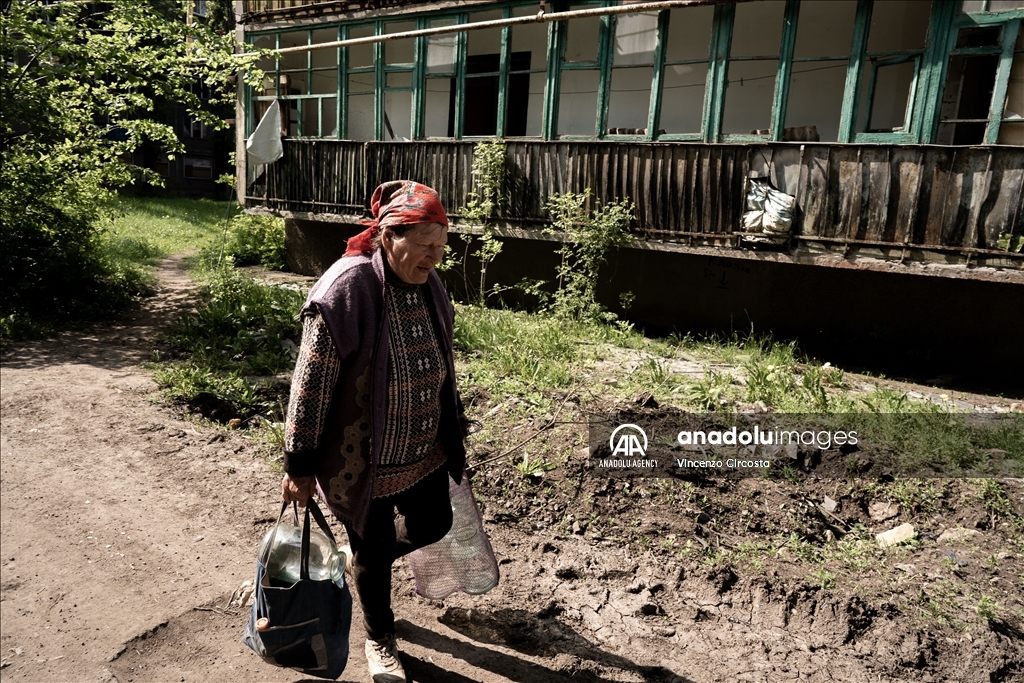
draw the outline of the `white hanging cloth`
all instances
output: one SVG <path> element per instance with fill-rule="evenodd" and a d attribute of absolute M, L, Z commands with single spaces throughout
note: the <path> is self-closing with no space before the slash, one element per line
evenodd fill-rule
<path fill-rule="evenodd" d="M 281 140 L 281 121 L 280 106 L 278 102 L 274 100 L 252 134 L 246 141 L 246 147 L 248 162 L 252 164 L 271 164 L 283 156 L 283 148 Z"/>

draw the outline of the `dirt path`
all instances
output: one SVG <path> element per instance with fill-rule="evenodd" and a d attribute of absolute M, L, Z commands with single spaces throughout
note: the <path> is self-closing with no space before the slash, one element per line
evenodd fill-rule
<path fill-rule="evenodd" d="M 239 642 L 246 610 L 226 607 L 231 592 L 252 575 L 256 544 L 271 522 L 279 497 L 279 478 L 246 435 L 187 422 L 158 402 L 159 394 L 145 364 L 160 329 L 195 304 L 194 286 L 176 258 L 160 265 L 160 292 L 122 320 L 44 341 L 16 345 L 3 355 L 0 478 L 2 554 L 0 680 L 37 682 L 296 681 L 298 674 L 265 665 Z M 747 681 L 1009 681 L 1024 673 L 1024 639 L 1015 628 L 958 633 L 912 629 L 904 617 L 845 592 L 824 590 L 781 576 L 774 568 L 741 576 L 729 568 L 630 552 L 621 544 L 587 533 L 560 534 L 551 524 L 494 497 L 496 508 L 485 511 L 504 576 L 496 590 L 479 598 L 457 595 L 441 604 L 414 597 L 406 566 L 396 568 L 395 601 L 403 650 L 412 681 L 514 683 L 577 681 L 604 683 Z M 642 499 L 627 511 L 655 542 L 675 539 L 659 518 L 668 508 L 641 511 Z M 346 681 L 366 681 L 357 611 Z M 501 470 L 479 472 L 478 490 L 487 496 L 503 487 Z M 1009 581 L 1022 569 L 1018 553 L 999 555 Z M 775 511 L 793 503 L 780 493 L 765 492 Z M 928 547 L 914 557 L 938 564 L 942 549 Z M 612 491 L 594 490 L 594 496 L 613 505 Z"/>

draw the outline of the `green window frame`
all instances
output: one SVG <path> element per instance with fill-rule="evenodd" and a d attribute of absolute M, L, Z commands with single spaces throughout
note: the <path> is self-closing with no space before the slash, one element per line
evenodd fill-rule
<path fill-rule="evenodd" d="M 485 76 L 498 78 L 496 137 L 506 136 L 510 75 L 545 73 L 540 139 L 737 142 L 782 140 L 794 63 L 845 59 L 835 56 L 793 58 L 802 0 L 786 0 L 768 135 L 723 134 L 730 61 L 755 59 L 731 56 L 736 4 L 721 4 L 714 6 L 707 57 L 667 62 L 670 19 L 682 20 L 688 7 L 658 11 L 646 132 L 641 135 L 607 133 L 614 62 L 614 41 L 619 19 L 611 15 L 600 16 L 595 60 L 565 62 L 571 19 L 547 22 L 547 54 L 543 64 L 532 63 L 530 70 L 512 69 L 512 38 L 516 25 L 501 28 L 499 70 Z M 999 61 L 983 144 L 994 144 L 998 140 L 1014 54 L 1024 15 L 1024 8 L 990 12 L 988 0 L 980 2 L 981 11 L 963 13 L 961 3 L 933 0 L 923 48 L 882 52 L 868 50 L 872 13 L 882 0 L 858 0 L 851 46 L 836 50 L 836 55 L 848 55 L 838 135 L 838 143 L 932 143 L 937 137 L 943 94 L 950 58 L 973 53 L 998 55 Z M 331 68 L 314 68 L 312 50 L 305 53 L 305 68 L 283 69 L 281 59 L 267 75 L 276 79 L 272 94 L 263 95 L 251 86 L 245 90 L 247 136 L 258 122 L 253 115 L 260 102 L 280 101 L 297 110 L 296 137 L 329 137 L 327 107 L 333 105 L 338 137 L 348 139 L 352 128 L 349 83 L 351 76 L 373 74 L 373 140 L 390 140 L 384 119 L 385 100 L 390 93 L 410 92 L 410 139 L 425 139 L 427 81 L 455 79 L 454 139 L 463 139 L 466 98 L 468 32 L 462 30 L 455 35 L 455 58 L 452 71 L 427 73 L 428 37 L 414 38 L 412 63 L 386 63 L 387 42 L 372 43 L 373 64 L 353 67 L 348 48 L 336 48 L 336 85 L 335 93 L 311 93 L 313 73 Z M 372 27 L 372 35 L 381 36 L 389 24 L 414 22 L 415 29 L 425 29 L 443 19 L 465 24 L 473 12 L 500 10 L 503 17 L 519 16 L 533 2 L 515 1 L 441 11 L 396 15 L 374 19 L 246 33 L 247 43 L 254 44 L 260 37 L 272 36 L 275 48 L 281 48 L 283 35 L 304 34 L 308 46 L 315 31 L 334 30 L 339 41 L 349 39 L 357 28 Z M 700 132 L 658 134 L 664 99 L 665 67 L 708 63 Z M 913 71 L 903 129 L 886 132 L 867 131 L 878 72 L 899 64 L 910 64 Z M 593 132 L 558 135 L 562 80 L 569 74 L 590 71 L 598 76 Z M 999 45 L 982 48 L 955 48 L 958 30 L 977 26 L 1000 26 L 1002 31 Z M 304 73 L 305 89 L 298 93 L 279 93 L 282 75 Z M 586 3 L 564 1 L 555 3 L 555 13 L 583 3 L 596 7 L 616 5 L 612 0 Z M 309 107 L 316 107 L 316 116 L 307 116 Z M 398 76 L 404 80 L 399 86 L 390 81 Z"/>

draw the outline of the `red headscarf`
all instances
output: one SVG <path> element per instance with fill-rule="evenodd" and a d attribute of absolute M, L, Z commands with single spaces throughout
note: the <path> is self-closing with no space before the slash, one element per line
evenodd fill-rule
<path fill-rule="evenodd" d="M 400 180 L 384 183 L 377 187 L 371 198 L 372 219 L 360 222 L 369 228 L 348 240 L 345 256 L 352 256 L 368 252 L 373 249 L 372 241 L 383 227 L 429 223 L 438 223 L 445 226 L 449 225 L 445 211 L 436 192 L 429 187 L 410 180 Z"/>

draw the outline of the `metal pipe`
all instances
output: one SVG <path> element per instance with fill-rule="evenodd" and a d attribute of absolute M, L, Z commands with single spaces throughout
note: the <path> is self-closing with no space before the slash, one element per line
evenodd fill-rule
<path fill-rule="evenodd" d="M 469 30 L 477 30 L 525 24 L 559 21 L 576 18 L 639 13 L 675 8 L 747 2 L 754 0 L 667 0 L 669 1 L 643 2 L 625 5 L 551 13 L 539 11 L 536 15 L 453 25 L 359 38 L 283 48 L 273 51 L 278 55 L 314 50 L 344 47 L 418 37 L 457 33 Z M 261 53 L 247 52 L 238 56 L 254 56 Z"/>

